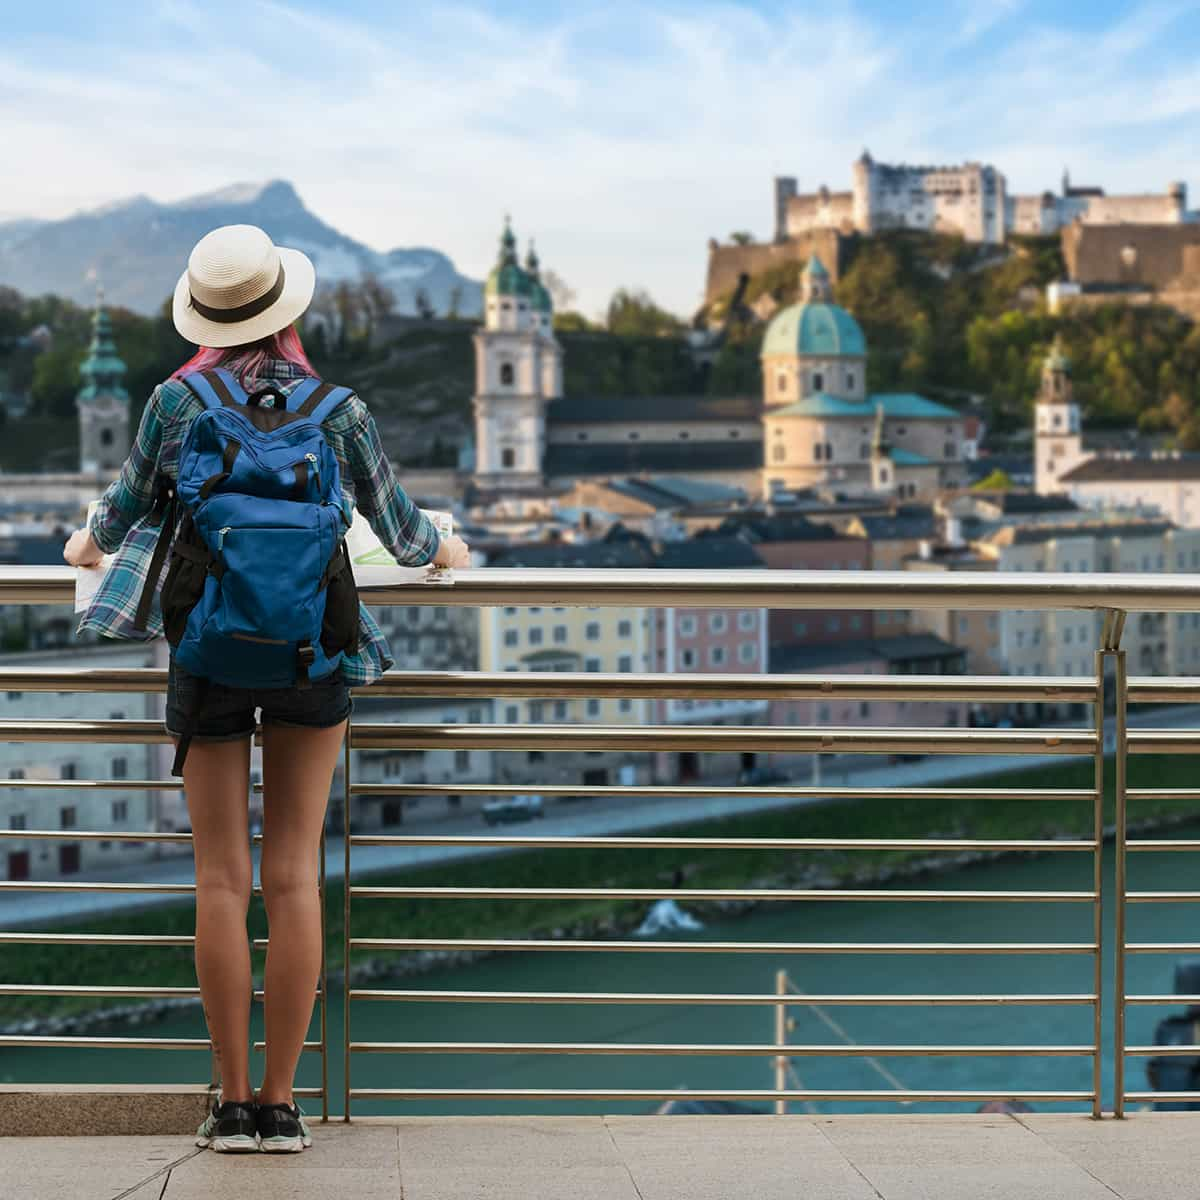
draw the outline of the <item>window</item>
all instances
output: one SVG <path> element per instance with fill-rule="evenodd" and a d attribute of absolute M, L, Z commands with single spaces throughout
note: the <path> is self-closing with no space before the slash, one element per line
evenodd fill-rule
<path fill-rule="evenodd" d="M 689 615 L 679 617 L 679 631 L 680 635 L 689 637 L 695 635 L 697 630 L 697 620 L 695 616 Z"/>
<path fill-rule="evenodd" d="M 507 705 L 505 711 L 505 719 L 507 724 L 514 725 L 519 722 L 519 710 L 517 705 Z"/>
<path fill-rule="evenodd" d="M 953 443 L 947 442 L 944 447 L 944 458 L 951 459 L 955 457 L 955 447 Z"/>
<path fill-rule="evenodd" d="M 696 652 L 692 649 L 686 648 L 680 651 L 680 664 L 683 668 L 688 669 L 693 668 L 696 664 Z"/>
<path fill-rule="evenodd" d="M 591 697 L 587 702 L 586 712 L 589 717 L 599 716 L 600 712 L 600 700 Z"/>
<path fill-rule="evenodd" d="M 21 830 L 27 828 L 25 813 L 12 813 L 9 818 L 9 828 L 13 830 Z"/>
<path fill-rule="evenodd" d="M 846 386 L 848 390 L 853 390 L 855 386 L 855 373 L 852 371 L 846 371 Z"/>
<path fill-rule="evenodd" d="M 757 623 L 757 615 L 754 611 L 748 610 L 743 610 L 738 612 L 738 629 L 744 632 L 749 632 L 755 630 Z"/>
<path fill-rule="evenodd" d="M 455 750 L 454 766 L 457 771 L 467 771 L 470 767 L 470 750 Z"/>
<path fill-rule="evenodd" d="M 783 373 L 779 373 L 776 382 L 776 389 L 778 393 L 784 393 L 787 389 L 787 376 Z"/>
<path fill-rule="evenodd" d="M 752 642 L 742 642 L 739 646 L 738 654 L 739 660 L 742 664 L 750 664 L 755 660 L 756 654 L 756 644 Z"/>
<path fill-rule="evenodd" d="M 588 622 L 585 628 L 585 637 L 589 640 L 599 640 L 600 636 L 600 622 Z"/>
<path fill-rule="evenodd" d="M 632 711 L 632 701 L 627 698 L 619 700 L 619 712 L 626 713 Z"/>
<path fill-rule="evenodd" d="M 727 615 L 722 612 L 714 612 L 709 615 L 709 628 L 711 633 L 718 634 L 725 633 L 727 626 Z"/>
<path fill-rule="evenodd" d="M 564 625 L 558 625 L 553 628 L 553 639 L 556 644 L 564 644 L 567 640 L 567 627 Z"/>
<path fill-rule="evenodd" d="M 115 779 L 122 779 L 127 778 L 127 760 L 124 756 L 114 758 L 111 763 L 111 776 Z"/>
<path fill-rule="evenodd" d="M 833 449 L 831 443 L 827 442 L 825 444 L 825 457 L 826 461 L 831 461 L 833 457 Z"/>
<path fill-rule="evenodd" d="M 556 720 L 565 720 L 567 717 L 567 701 L 554 701 L 554 715 Z"/>
<path fill-rule="evenodd" d="M 539 627 L 532 627 L 529 631 L 529 641 L 531 645 L 540 645 L 543 640 L 543 630 Z"/>
<path fill-rule="evenodd" d="M 590 657 L 585 660 L 585 670 L 589 672 L 599 672 L 601 669 L 601 661 L 597 658 Z"/>
<path fill-rule="evenodd" d="M 544 718 L 544 702 L 539 700 L 529 702 L 529 720 L 532 722 L 541 722 Z"/>
<path fill-rule="evenodd" d="M 505 468 L 511 468 L 515 466 L 515 451 L 509 447 L 504 447 L 501 452 L 501 465 Z"/>
<path fill-rule="evenodd" d="M 869 444 L 865 442 L 860 444 L 860 458 L 865 460 L 870 458 L 871 454 L 871 448 Z"/>
<path fill-rule="evenodd" d="M 840 617 L 829 617 L 826 622 L 826 628 L 828 632 L 839 632 L 841 627 Z"/>
<path fill-rule="evenodd" d="M 632 621 L 627 620 L 621 620 L 618 624 L 618 637 L 627 638 L 632 635 Z"/>
<path fill-rule="evenodd" d="M 793 621 L 793 633 L 798 636 L 803 636 L 807 634 L 807 623 L 804 621 Z"/>
<path fill-rule="evenodd" d="M 514 647 L 518 645 L 519 639 L 519 631 L 515 630 L 507 630 L 504 634 L 504 645 L 508 647 Z"/>
<path fill-rule="evenodd" d="M 514 382 L 514 369 L 512 364 L 508 362 L 503 362 L 500 367 L 500 383 L 504 386 L 511 386 Z"/>
<path fill-rule="evenodd" d="M 631 673 L 633 669 L 633 658 L 629 655 L 621 655 L 618 660 L 618 671 L 622 673 Z"/>
<path fill-rule="evenodd" d="M 782 444 L 777 442 L 772 445 L 772 460 L 776 462 L 783 462 L 786 457 L 786 447 Z"/>
<path fill-rule="evenodd" d="M 724 665 L 726 658 L 726 649 L 722 646 L 714 646 L 710 648 L 709 657 L 710 665 L 717 666 Z"/>
<path fill-rule="evenodd" d="M 814 372 L 812 377 L 813 383 L 813 389 L 818 392 L 823 390 L 824 384 L 824 376 L 821 371 Z"/>
<path fill-rule="evenodd" d="M 60 828 L 65 829 L 70 828 L 74 828 L 76 824 L 76 810 L 75 806 L 66 806 L 60 808 Z"/>
<path fill-rule="evenodd" d="M 60 765 L 60 778 L 65 780 L 76 779 L 76 764 L 73 762 L 67 762 Z"/>
<path fill-rule="evenodd" d="M 19 780 L 25 778 L 25 770 L 22 768 L 10 768 L 8 772 L 8 778 L 11 780 Z"/>

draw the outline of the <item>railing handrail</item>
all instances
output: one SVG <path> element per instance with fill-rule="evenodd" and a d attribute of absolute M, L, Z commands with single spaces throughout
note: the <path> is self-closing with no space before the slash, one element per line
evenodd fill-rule
<path fill-rule="evenodd" d="M 536 605 L 542 606 L 747 607 L 806 609 L 845 608 L 869 610 L 967 608 L 985 610 L 1043 610 L 1200 611 L 1200 573 L 1137 573 L 948 572 L 849 570 L 692 570 L 560 568 L 480 568 L 457 571 L 452 584 L 388 582 L 389 568 L 370 568 L 359 576 L 359 595 L 366 604 L 431 604 L 457 606 Z M 76 571 L 64 566 L 0 566 L 0 604 L 73 603 Z"/>

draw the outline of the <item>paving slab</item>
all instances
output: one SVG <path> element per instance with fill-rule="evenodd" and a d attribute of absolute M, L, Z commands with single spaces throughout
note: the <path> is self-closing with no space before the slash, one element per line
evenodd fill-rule
<path fill-rule="evenodd" d="M 1114 1192 L 1077 1163 L 1009 1116 L 897 1116 L 846 1116 L 810 1118 L 886 1200 L 1048 1200 L 1114 1200 Z"/>
<path fill-rule="evenodd" d="M 807 1115 L 681 1115 L 609 1116 L 604 1120 L 643 1200 L 727 1200 L 738 1195 L 761 1200 L 795 1200 L 800 1196 L 819 1197 L 823 1200 L 878 1200 L 878 1194 Z"/>
<path fill-rule="evenodd" d="M 1134 1113 L 1121 1120 L 1107 1119 L 1099 1122 L 1072 1115 L 1048 1115 L 1021 1114 L 1018 1120 L 1050 1145 L 1103 1180 L 1124 1200 L 1195 1200 L 1200 1194 L 1200 1123 L 1195 1112 Z"/>
<path fill-rule="evenodd" d="M 591 1117 L 496 1117 L 406 1118 L 398 1123 L 404 1200 L 536 1200 L 570 1196 L 572 1200 L 639 1200 L 638 1191 L 601 1116 Z"/>
<path fill-rule="evenodd" d="M 160 1190 L 165 1169 L 187 1157 L 193 1148 L 178 1136 L 116 1136 L 105 1137 L 91 1136 L 39 1137 L 35 1139 L 0 1137 L 0 1195 L 6 1200 L 46 1200 L 49 1196 L 69 1200 L 92 1200 L 97 1197 L 114 1197 L 157 1175 Z"/>

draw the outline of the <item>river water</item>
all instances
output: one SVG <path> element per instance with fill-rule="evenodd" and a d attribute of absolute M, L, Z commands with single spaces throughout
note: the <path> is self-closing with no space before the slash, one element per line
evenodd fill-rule
<path fill-rule="evenodd" d="M 802 991 L 817 993 L 1090 993 L 1093 967 L 1090 956 L 697 954 L 556 951 L 507 954 L 471 965 L 371 986 L 449 990 L 541 990 L 771 993 L 780 967 Z M 524 1041 L 772 1043 L 775 1011 L 769 1006 L 633 1006 L 355 1001 L 351 1009 L 353 1041 Z M 1088 904 L 831 902 L 765 904 L 750 916 L 713 922 L 698 932 L 666 935 L 670 940 L 811 941 L 1090 941 L 1092 913 Z M 771 1057 L 356 1054 L 351 1060 L 354 1087 L 772 1088 Z M 832 1007 L 824 1011 L 858 1044 L 1088 1044 L 1092 1036 L 1090 1007 Z M 1091 1080 L 1091 1058 L 936 1057 L 880 1059 L 891 1080 L 863 1060 L 825 1057 L 793 1060 L 805 1088 L 882 1089 L 1088 1090 Z M 208 1052 L 48 1048 L 4 1050 L 0 1076 L 6 1082 L 206 1082 Z M 978 890 L 1090 890 L 1090 855 L 1061 854 L 975 865 L 898 886 Z M 631 1113 L 652 1111 L 655 1102 L 467 1100 L 354 1101 L 354 1114 Z M 1129 941 L 1200 940 L 1196 904 L 1146 904 L 1129 906 Z M 1183 852 L 1130 855 L 1130 887 L 1135 890 L 1196 888 L 1198 857 Z M 1128 958 L 1128 992 L 1171 992 L 1174 957 L 1142 954 Z M 342 1113 L 341 995 L 335 988 L 328 1014 L 330 1114 Z M 199 1006 L 128 1031 L 144 1037 L 204 1037 Z M 795 1007 L 789 1043 L 827 1045 L 842 1040 L 811 1007 Z M 1104 1095 L 1109 1106 L 1112 1086 L 1112 950 L 1105 962 Z M 1128 1010 L 1128 1043 L 1148 1044 L 1163 1009 L 1132 1005 Z M 305 1053 L 296 1083 L 300 1087 L 320 1085 L 320 1056 Z M 894 1104 L 817 1102 L 815 1111 L 893 1111 Z M 1128 1058 L 1127 1089 L 1145 1088 L 1144 1058 Z M 956 1111 L 973 1105 L 918 1104 L 908 1111 Z M 252 1034 L 262 1038 L 261 1006 L 254 1006 Z M 1174 830 L 1166 836 L 1200 837 L 1200 827 Z M 1106 889 L 1112 884 L 1112 847 L 1106 855 Z M 319 1098 L 301 1100 L 307 1112 L 320 1112 Z M 1040 1110 L 1087 1106 L 1034 1104 Z M 1112 905 L 1105 905 L 1111 947 Z M 319 1036 L 316 1011 L 310 1037 Z"/>

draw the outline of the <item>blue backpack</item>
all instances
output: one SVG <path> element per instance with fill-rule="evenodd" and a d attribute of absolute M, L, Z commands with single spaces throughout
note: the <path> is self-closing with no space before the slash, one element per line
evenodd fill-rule
<path fill-rule="evenodd" d="M 338 463 L 320 424 L 352 390 L 307 377 L 287 395 L 270 385 L 248 396 L 230 372 L 217 368 L 180 377 L 206 408 L 190 422 L 181 447 L 176 483 L 160 475 L 156 503 L 162 526 L 134 623 L 144 630 L 152 595 L 177 518 L 180 522 L 161 596 L 164 632 L 174 660 L 200 679 L 191 716 L 181 738 L 172 773 L 180 776 L 199 708 L 210 681 L 238 687 L 304 687 L 338 669 L 344 654 L 358 651 L 359 604 L 344 536 L 349 522 L 343 506 Z"/>

